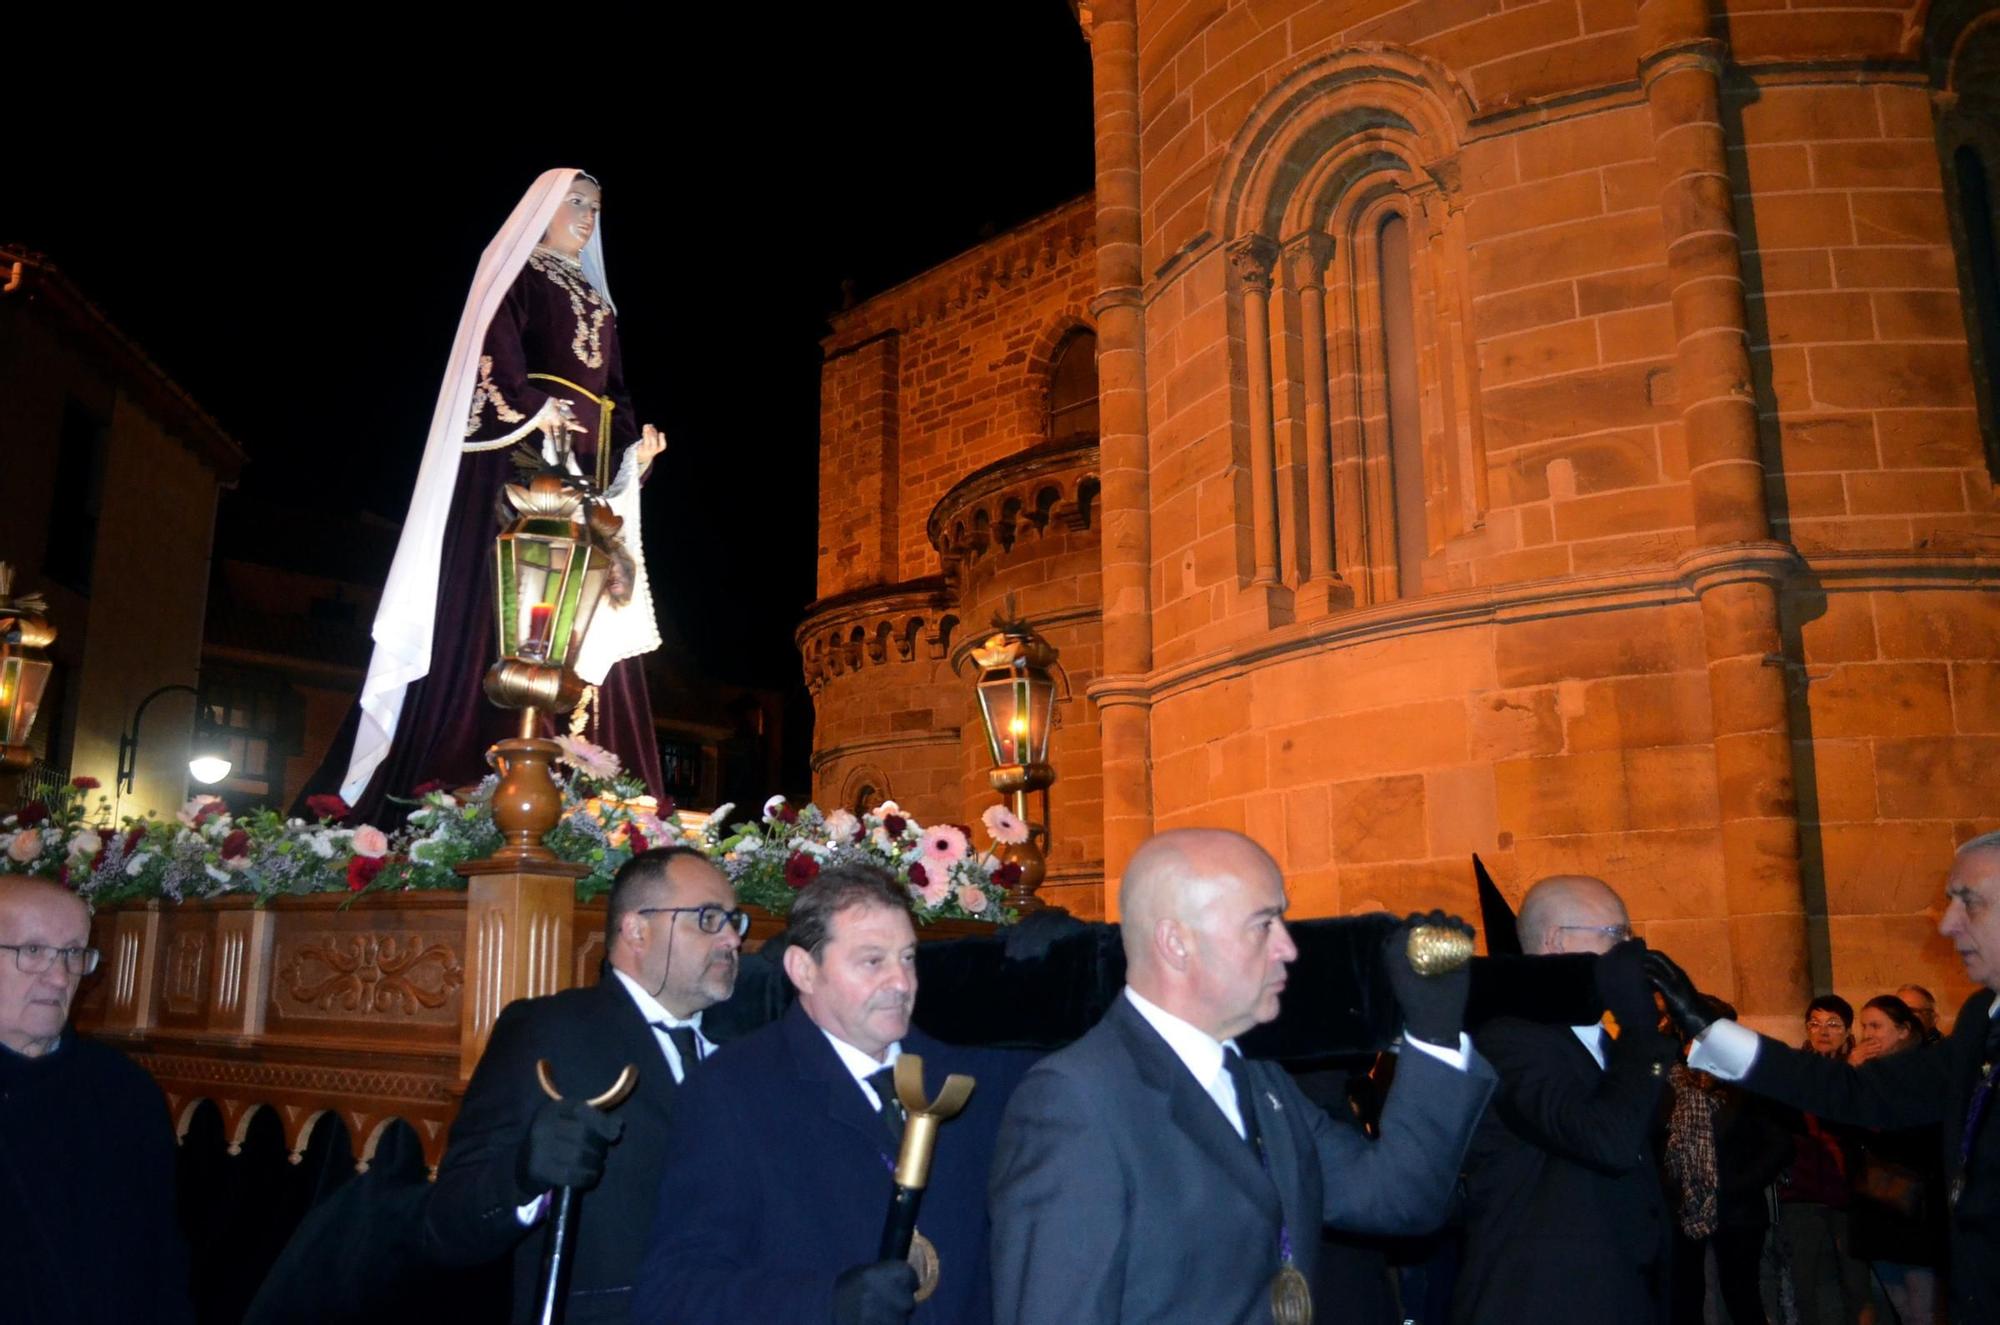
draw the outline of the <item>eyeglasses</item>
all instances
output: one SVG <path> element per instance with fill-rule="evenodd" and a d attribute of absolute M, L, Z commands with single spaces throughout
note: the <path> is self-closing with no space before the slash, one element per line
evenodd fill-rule
<path fill-rule="evenodd" d="M 48 971 L 59 956 L 68 974 L 85 975 L 95 972 L 101 957 L 100 950 L 89 947 L 56 947 L 40 944 L 0 944 L 0 949 L 14 951 L 16 968 L 23 974 L 38 975 Z"/>
<path fill-rule="evenodd" d="M 750 922 L 749 914 L 741 909 L 725 908 L 716 904 L 704 904 L 699 906 L 655 907 L 637 908 L 636 913 L 641 915 L 668 914 L 691 912 L 695 913 L 697 926 L 703 933 L 713 935 L 721 933 L 725 926 L 732 928 L 738 936 L 746 935 Z"/>
<path fill-rule="evenodd" d="M 1833 1031 L 1845 1034 L 1847 1028 L 1847 1023 L 1836 1019 L 1812 1019 L 1807 1021 L 1806 1026 L 1809 1031 Z"/>
<path fill-rule="evenodd" d="M 1629 923 L 1620 925 L 1598 926 L 1565 925 L 1555 927 L 1560 930 L 1575 932 L 1582 932 L 1602 935 L 1607 937 L 1615 943 L 1626 941 L 1633 936 Z"/>

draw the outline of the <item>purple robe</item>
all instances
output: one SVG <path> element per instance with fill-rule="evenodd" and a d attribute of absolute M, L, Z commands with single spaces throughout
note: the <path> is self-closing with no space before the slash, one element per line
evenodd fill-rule
<path fill-rule="evenodd" d="M 498 509 L 502 486 L 516 478 L 512 445 L 462 454 L 443 540 L 429 674 L 408 686 L 390 750 L 353 806 L 359 819 L 381 822 L 387 795 L 407 797 L 416 786 L 437 779 L 452 787 L 477 781 L 489 771 L 484 752 L 518 728 L 518 711 L 496 707 L 485 696 L 481 681 L 497 656 L 492 549 L 502 524 Z M 496 441 L 520 430 L 553 394 L 567 400 L 582 431 L 570 433 L 578 466 L 594 476 L 602 410 L 595 397 L 612 401 L 608 428 L 613 470 L 640 432 L 623 379 L 615 315 L 576 266 L 538 247 L 502 302 L 486 333 L 466 429 L 467 446 Z M 628 775 L 642 779 L 651 795 L 662 796 L 663 778 L 641 657 L 615 663 L 599 687 L 586 737 L 618 755 Z M 356 704 L 320 769 L 300 795 L 337 789 L 345 774 L 360 716 Z M 568 731 L 567 714 L 543 722 L 543 735 Z M 537 428 L 525 440 L 538 448 L 543 436 Z M 529 376 L 559 377 L 574 387 Z"/>

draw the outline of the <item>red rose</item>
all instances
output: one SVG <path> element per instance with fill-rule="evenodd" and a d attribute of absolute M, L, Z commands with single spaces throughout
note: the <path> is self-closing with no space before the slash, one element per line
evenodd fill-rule
<path fill-rule="evenodd" d="M 929 881 L 928 873 L 920 862 L 913 862 L 908 869 L 908 877 L 910 886 L 919 889 L 926 887 Z"/>
<path fill-rule="evenodd" d="M 642 853 L 649 849 L 649 843 L 642 831 L 635 825 L 630 825 L 627 831 L 627 844 L 634 855 Z"/>
<path fill-rule="evenodd" d="M 445 790 L 447 785 L 440 779 L 433 779 L 422 783 L 413 788 L 411 794 L 415 799 L 421 799 L 434 792 Z M 338 797 L 332 797 L 328 799 L 338 801 Z"/>
<path fill-rule="evenodd" d="M 217 818 L 227 812 L 227 804 L 218 799 L 205 802 L 194 812 L 192 827 L 199 828 L 212 819 Z"/>
<path fill-rule="evenodd" d="M 220 857 L 224 860 L 247 858 L 250 852 L 250 836 L 246 830 L 236 829 L 226 836 L 220 847 Z"/>
<path fill-rule="evenodd" d="M 337 821 L 343 821 L 351 815 L 352 811 L 345 801 L 337 795 L 327 794 L 317 794 L 308 797 L 306 803 L 309 813 L 317 819 Z"/>
<path fill-rule="evenodd" d="M 94 777 L 86 776 L 79 776 L 72 779 L 70 784 L 72 788 L 84 791 L 99 789 L 101 785 L 100 781 Z"/>
<path fill-rule="evenodd" d="M 883 825 L 884 829 L 891 838 L 901 838 L 907 827 L 907 820 L 901 815 L 889 815 L 884 818 Z"/>
<path fill-rule="evenodd" d="M 786 864 L 785 875 L 787 884 L 794 889 L 801 889 L 808 885 L 820 872 L 819 864 L 809 855 L 802 853 L 791 855 Z"/>
<path fill-rule="evenodd" d="M 675 814 L 677 809 L 677 803 L 672 796 L 662 798 L 656 812 L 662 818 Z"/>
<path fill-rule="evenodd" d="M 1011 889 L 1019 883 L 1022 877 L 1022 868 L 1017 862 L 1009 861 L 1001 864 L 993 873 L 993 881 L 1001 887 Z"/>
<path fill-rule="evenodd" d="M 146 827 L 142 824 L 135 824 L 126 834 L 124 840 L 123 853 L 129 857 L 139 847 L 146 837 Z"/>
<path fill-rule="evenodd" d="M 23 828 L 30 827 L 41 823 L 49 817 L 48 809 L 42 801 L 36 800 L 29 802 L 18 811 L 17 818 L 18 825 Z"/>
<path fill-rule="evenodd" d="M 776 818 L 781 822 L 789 824 L 797 824 L 799 816 L 797 810 L 788 804 L 780 804 L 776 812 Z"/>
<path fill-rule="evenodd" d="M 347 871 L 347 880 L 350 891 L 358 892 L 366 888 L 380 873 L 386 862 L 385 858 L 370 858 L 356 855 L 350 859 Z"/>

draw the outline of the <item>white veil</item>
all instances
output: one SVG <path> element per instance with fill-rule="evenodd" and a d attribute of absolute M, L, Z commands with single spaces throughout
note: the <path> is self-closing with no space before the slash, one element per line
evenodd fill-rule
<path fill-rule="evenodd" d="M 340 794 L 349 801 L 358 798 L 389 751 L 409 685 L 427 675 L 431 657 L 442 545 L 465 438 L 465 427 L 486 333 L 496 312 L 546 231 L 580 170 L 560 167 L 539 176 L 483 253 L 460 320 L 430 428 L 413 496 L 371 632 L 375 645 L 360 695 L 361 719 Z M 586 277 L 616 313 L 606 283 L 601 226 L 595 229 L 580 258 Z M 644 568 L 636 515 L 637 483 L 626 481 L 633 457 L 630 448 L 617 482 L 630 497 L 613 507 L 631 509 L 624 535 L 640 567 Z M 651 633 L 653 648 L 659 643 L 643 572 L 632 599 L 617 615 L 631 613 L 640 634 Z"/>

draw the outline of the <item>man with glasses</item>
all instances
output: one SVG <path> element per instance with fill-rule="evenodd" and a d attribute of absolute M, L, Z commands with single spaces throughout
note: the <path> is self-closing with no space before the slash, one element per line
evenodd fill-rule
<path fill-rule="evenodd" d="M 1462 1324 L 1551 1318 L 1644 1325 L 1665 1319 L 1671 1233 L 1651 1136 L 1676 1048 L 1658 1029 L 1655 1004 L 1623 901 L 1604 881 L 1586 876 L 1553 876 L 1534 883 L 1523 899 L 1516 926 L 1527 956 L 1594 955 L 1596 987 L 1617 1031 L 1597 1022 L 1579 1026 L 1546 1025 L 1511 1017 L 1489 1019 L 1474 1035 L 1475 1046 L 1499 1074 L 1499 1086 L 1467 1156 L 1466 1259 L 1453 1301 L 1453 1320 Z"/>
<path fill-rule="evenodd" d="M 638 1276 L 632 1320 L 679 1325 L 905 1325 L 984 1325 L 992 1320 L 985 1188 L 999 1120 L 1028 1056 L 947 1046 L 913 1028 L 916 941 L 906 888 L 872 865 L 831 865 L 796 896 L 781 962 L 799 1000 L 777 1021 L 735 1041 L 692 1083 L 677 1106 L 649 1251 Z M 965 1111 L 941 1127 L 917 1228 L 937 1256 L 935 1295 L 917 1304 L 918 1277 L 905 1262 L 877 1260 L 903 1120 L 891 1082 L 895 1062 L 905 1052 L 922 1056 L 926 1098 L 934 1098 L 951 1072 L 971 1075 L 978 1084 Z"/>
<path fill-rule="evenodd" d="M 0 1230 L 0 1317 L 15 1325 L 100 1325 L 192 1322 L 185 1251 L 175 1219 L 175 1140 L 162 1092 L 144 1072 L 114 1048 L 82 1038 L 67 1023 L 79 982 L 97 967 L 87 906 L 70 891 L 40 879 L 0 878 Z"/>
<path fill-rule="evenodd" d="M 428 1246 L 440 1262 L 466 1266 L 513 1254 L 513 1321 L 534 1320 L 553 1189 L 578 1189 L 566 1321 L 571 1325 L 628 1320 L 632 1280 L 644 1249 L 667 1149 L 666 1125 L 680 1088 L 715 1049 L 701 1031 L 702 1012 L 732 993 L 747 918 L 715 864 L 691 848 L 671 847 L 641 852 L 617 872 L 607 904 L 605 969 L 596 985 L 512 1003 L 499 1016 L 455 1122 L 424 1220 Z M 581 1101 L 608 1088 L 627 1064 L 638 1067 L 638 1086 L 615 1113 L 604 1114 Z M 565 1102 L 550 1101 L 536 1082 L 536 1062 L 546 1059 Z"/>

